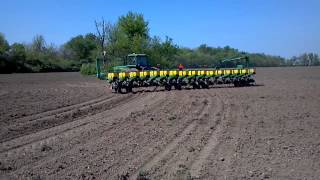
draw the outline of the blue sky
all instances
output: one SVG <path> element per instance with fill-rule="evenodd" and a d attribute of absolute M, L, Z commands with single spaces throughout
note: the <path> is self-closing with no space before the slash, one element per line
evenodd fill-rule
<path fill-rule="evenodd" d="M 94 20 L 98 20 L 104 17 L 107 21 L 116 22 L 119 16 L 123 15 L 130 11 L 144 14 L 145 19 L 149 22 L 150 34 L 159 36 L 163 39 L 166 35 L 172 38 L 180 46 L 194 48 L 204 43 L 210 46 L 229 46 L 250 52 L 260 52 L 288 57 L 306 52 L 313 52 L 320 53 L 320 0 L 222 0 L 218 1 L 212 0 L 160 0 L 156 1 L 146 0 L 116 0 L 112 1 L 104 0 L 1 0 L 0 15 L 0 32 L 4 33 L 9 43 L 18 42 L 30 43 L 35 34 L 42 34 L 48 43 L 60 45 L 77 35 L 95 31 Z"/>

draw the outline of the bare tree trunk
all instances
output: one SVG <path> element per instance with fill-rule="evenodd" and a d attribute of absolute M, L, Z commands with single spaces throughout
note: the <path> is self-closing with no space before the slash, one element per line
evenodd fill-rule
<path fill-rule="evenodd" d="M 106 24 L 104 18 L 102 18 L 101 22 L 99 22 L 95 21 L 95 24 L 97 32 L 97 36 L 101 50 L 101 54 L 103 58 L 103 64 L 105 67 L 106 60 L 105 55 L 106 57 L 105 50 L 106 33 Z"/>

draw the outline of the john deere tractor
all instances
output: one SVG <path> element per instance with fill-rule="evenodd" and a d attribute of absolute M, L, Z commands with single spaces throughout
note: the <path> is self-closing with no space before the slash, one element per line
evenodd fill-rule
<path fill-rule="evenodd" d="M 132 92 L 134 88 L 143 87 L 163 87 L 169 91 L 173 88 L 179 90 L 185 87 L 197 89 L 202 88 L 208 88 L 215 85 L 232 84 L 237 87 L 253 85 L 255 83 L 254 76 L 256 72 L 256 68 L 249 68 L 249 57 L 240 57 L 222 60 L 217 68 L 209 68 L 203 69 L 199 68 L 195 69 L 184 69 L 160 70 L 150 66 L 147 55 L 143 54 L 133 54 L 128 55 L 124 60 L 124 65 L 120 66 L 116 66 L 112 68 L 112 72 L 108 72 L 106 75 L 100 72 L 100 61 L 97 59 L 97 76 L 101 79 L 107 79 L 115 93 L 127 93 Z"/>

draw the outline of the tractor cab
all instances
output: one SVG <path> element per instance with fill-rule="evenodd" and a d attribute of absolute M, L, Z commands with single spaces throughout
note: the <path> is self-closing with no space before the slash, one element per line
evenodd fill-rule
<path fill-rule="evenodd" d="M 129 54 L 126 59 L 125 62 L 126 65 L 128 66 L 132 65 L 142 69 L 150 67 L 150 66 L 147 55 L 145 54 L 138 54 L 132 53 L 134 54 Z"/>
<path fill-rule="evenodd" d="M 152 68 L 150 65 L 148 58 L 146 54 L 137 54 L 133 53 L 128 55 L 127 55 L 123 62 L 124 65 L 120 66 L 117 66 L 113 67 L 113 71 L 116 72 L 130 72 L 142 70 L 151 70 Z"/>
<path fill-rule="evenodd" d="M 249 66 L 249 60 L 248 56 L 244 56 L 246 57 L 239 57 L 228 59 L 221 60 L 220 63 L 219 68 L 227 69 L 230 68 L 235 68 L 239 69 L 248 68 Z"/>

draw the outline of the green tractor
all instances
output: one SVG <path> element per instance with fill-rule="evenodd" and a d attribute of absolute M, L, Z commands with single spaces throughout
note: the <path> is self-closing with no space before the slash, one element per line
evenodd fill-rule
<path fill-rule="evenodd" d="M 117 73 L 122 72 L 142 71 L 145 70 L 151 70 L 153 69 L 150 64 L 148 58 L 146 54 L 137 54 L 134 53 L 127 55 L 122 66 L 114 66 L 113 68 L 113 72 Z"/>
<path fill-rule="evenodd" d="M 146 54 L 137 54 L 133 53 L 126 56 L 123 61 L 123 65 L 117 66 L 112 67 L 112 68 L 111 72 L 115 73 L 126 72 L 130 72 L 148 70 L 157 70 L 157 68 L 151 66 L 149 62 L 148 57 Z M 96 61 L 97 77 L 100 79 L 105 79 L 105 74 L 101 72 L 101 59 L 98 58 Z"/>
<path fill-rule="evenodd" d="M 217 68 L 211 68 L 184 69 L 160 70 L 157 68 L 151 67 L 146 54 L 137 54 L 133 53 L 128 55 L 124 60 L 124 65 L 112 67 L 112 71 L 108 72 L 107 75 L 101 73 L 100 68 L 100 62 L 97 60 L 97 76 L 103 80 L 105 76 L 115 93 L 125 93 L 132 92 L 134 88 L 145 87 L 154 87 L 154 91 L 158 87 L 163 87 L 169 91 L 173 88 L 180 90 L 183 88 L 192 88 L 196 89 L 203 88 L 208 88 L 215 85 L 232 84 L 237 87 L 242 86 L 249 86 L 255 84 L 254 75 L 256 72 L 255 68 L 248 68 L 249 62 L 248 57 L 240 57 L 222 60 Z"/>
<path fill-rule="evenodd" d="M 235 68 L 239 69 L 248 68 L 249 66 L 249 57 L 247 56 L 243 57 L 238 57 L 234 58 L 226 59 L 221 60 L 220 63 L 219 68 Z"/>

